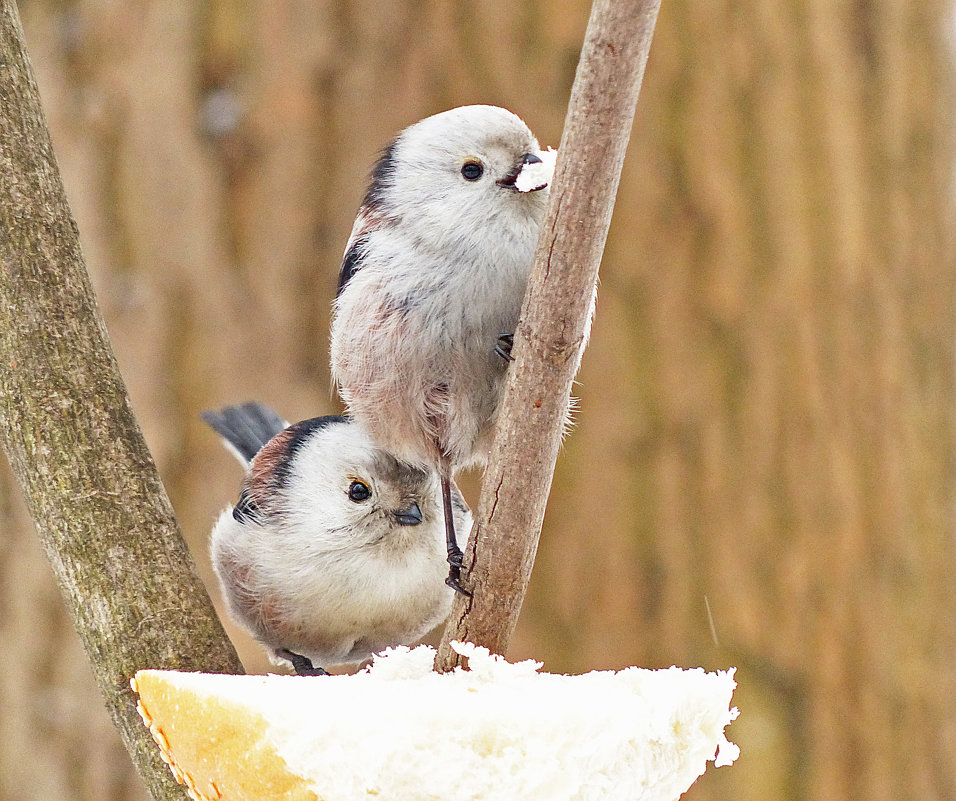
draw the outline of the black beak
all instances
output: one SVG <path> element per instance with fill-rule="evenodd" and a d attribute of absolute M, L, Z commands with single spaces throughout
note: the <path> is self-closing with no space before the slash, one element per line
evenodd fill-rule
<path fill-rule="evenodd" d="M 408 508 L 394 513 L 395 520 L 399 525 L 406 526 L 413 526 L 422 523 L 423 517 L 420 509 L 417 503 L 413 502 Z"/>
<path fill-rule="evenodd" d="M 524 154 L 515 167 L 503 178 L 496 182 L 499 187 L 515 190 L 515 182 L 520 172 L 526 164 L 541 163 L 542 159 L 534 153 L 528 153 Z"/>

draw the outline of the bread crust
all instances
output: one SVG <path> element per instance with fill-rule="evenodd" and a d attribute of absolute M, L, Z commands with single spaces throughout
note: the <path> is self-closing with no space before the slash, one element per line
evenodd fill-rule
<path fill-rule="evenodd" d="M 137 673 L 130 685 L 139 696 L 137 708 L 159 748 L 161 757 L 193 801 L 260 801 L 265 798 L 280 801 L 317 801 L 317 796 L 300 777 L 290 772 L 284 760 L 267 740 L 267 724 L 263 717 L 238 704 L 175 685 L 165 671 L 145 670 Z"/>

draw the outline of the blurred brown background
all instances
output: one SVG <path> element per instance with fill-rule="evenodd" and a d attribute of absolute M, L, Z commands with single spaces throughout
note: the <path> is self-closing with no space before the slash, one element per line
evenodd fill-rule
<path fill-rule="evenodd" d="M 671 665 L 738 668 L 740 719 L 729 730 L 744 752 L 734 767 L 709 771 L 686 796 L 691 799 L 956 799 L 954 528 L 954 269 L 951 165 L 954 127 L 949 4 L 930 0 L 713 0 L 707 3 L 664 0 L 606 253 L 596 323 L 579 379 L 580 412 L 559 464 L 533 582 L 510 656 L 540 658 L 551 671 Z M 328 313 L 343 247 L 374 156 L 396 130 L 430 113 L 474 101 L 505 105 L 523 116 L 544 144 L 557 145 L 588 11 L 585 0 L 452 1 L 22 0 L 21 14 L 87 261 L 134 404 L 187 537 L 209 581 L 206 539 L 215 515 L 237 492 L 240 470 L 196 416 L 202 408 L 249 399 L 266 400 L 291 420 L 335 410 L 327 372 Z M 4 469 L 0 481 L 0 799 L 144 799 L 144 793 L 109 722 L 16 489 Z M 249 670 L 268 667 L 255 647 L 236 637 Z"/>

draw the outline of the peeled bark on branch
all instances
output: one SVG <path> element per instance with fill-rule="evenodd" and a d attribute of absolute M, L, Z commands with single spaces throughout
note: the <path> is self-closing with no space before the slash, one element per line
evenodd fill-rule
<path fill-rule="evenodd" d="M 464 577 L 473 597 L 458 596 L 435 661 L 439 669 L 449 670 L 461 661 L 448 644 L 451 639 L 470 641 L 502 654 L 511 638 L 529 581 L 568 407 L 571 387 L 587 337 L 592 299 L 660 1 L 597 0 L 593 5 L 559 149 L 557 169 L 514 344 L 512 363 L 489 467 L 485 472 L 475 528 L 465 555 Z"/>
<path fill-rule="evenodd" d="M 91 662 L 108 707 L 141 774 L 155 799 L 179 799 L 182 793 L 158 757 L 153 741 L 136 713 L 128 677 L 145 667 L 242 673 L 242 667 L 219 622 L 178 529 L 173 512 L 131 408 L 84 265 L 75 224 L 68 207 L 28 58 L 15 1 L 0 0 L 0 437 Z"/>

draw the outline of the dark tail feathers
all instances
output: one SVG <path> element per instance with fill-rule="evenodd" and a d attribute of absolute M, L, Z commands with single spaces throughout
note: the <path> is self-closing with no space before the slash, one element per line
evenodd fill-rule
<path fill-rule="evenodd" d="M 200 413 L 200 418 L 222 436 L 230 448 L 248 465 L 256 454 L 270 439 L 289 425 L 266 405 L 254 401 L 241 404 L 226 406 L 219 411 L 205 410 Z"/>

